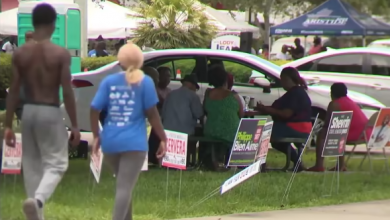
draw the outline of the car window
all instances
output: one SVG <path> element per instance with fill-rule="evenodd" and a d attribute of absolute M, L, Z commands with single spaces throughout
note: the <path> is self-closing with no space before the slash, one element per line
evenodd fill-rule
<path fill-rule="evenodd" d="M 322 59 L 317 62 L 317 67 L 316 71 L 323 72 L 333 72 L 346 73 L 350 73 L 357 74 L 362 73 L 363 61 L 363 54 L 351 54 L 349 55 L 339 55 L 328 57 Z"/>
<path fill-rule="evenodd" d="M 236 83 L 248 83 L 250 79 L 251 76 L 254 76 L 268 79 L 272 84 L 275 80 L 265 73 L 263 70 L 251 67 L 249 64 L 241 63 L 237 61 L 229 60 L 223 58 L 217 57 L 219 58 L 210 57 L 208 62 L 208 66 L 210 66 L 210 60 L 217 60 L 222 61 L 226 71 L 234 76 L 234 79 Z"/>
<path fill-rule="evenodd" d="M 312 61 L 308 61 L 310 62 L 307 62 L 298 66 L 297 67 L 298 70 L 301 71 L 316 71 L 314 64 L 314 62 Z"/>
<path fill-rule="evenodd" d="M 171 74 L 172 72 L 171 79 L 176 79 L 178 78 L 177 75 L 179 73 L 181 74 L 181 78 L 183 78 L 185 75 L 193 73 L 196 65 L 196 59 L 194 58 L 186 58 L 182 59 L 178 58 L 180 59 L 173 59 L 165 60 L 161 60 L 158 64 L 157 68 L 162 67 L 167 67 L 171 69 Z"/>
<path fill-rule="evenodd" d="M 388 76 L 390 75 L 390 57 L 381 55 L 372 54 L 371 57 L 371 74 L 375 75 Z"/>

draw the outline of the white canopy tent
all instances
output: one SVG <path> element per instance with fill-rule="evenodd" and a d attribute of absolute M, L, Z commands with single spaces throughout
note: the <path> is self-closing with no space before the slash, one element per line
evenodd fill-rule
<path fill-rule="evenodd" d="M 136 19 L 131 18 L 127 15 L 132 14 L 132 11 L 126 8 L 107 1 L 101 4 L 104 9 L 100 8 L 96 3 L 88 0 L 88 39 L 96 39 L 100 34 L 104 38 L 126 38 L 126 29 L 131 29 L 136 28 L 138 24 Z M 10 10 L 0 13 L 0 34 L 5 35 L 17 35 L 17 20 L 18 8 Z M 65 1 L 73 2 L 73 0 L 60 0 Z"/>

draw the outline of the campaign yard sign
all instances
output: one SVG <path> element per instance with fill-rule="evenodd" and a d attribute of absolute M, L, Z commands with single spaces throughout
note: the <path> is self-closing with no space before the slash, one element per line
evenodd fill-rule
<path fill-rule="evenodd" d="M 102 152 L 100 148 L 99 151 L 95 154 L 91 154 L 90 168 L 92 172 L 97 183 L 99 183 L 102 170 L 103 158 L 104 157 Z"/>
<path fill-rule="evenodd" d="M 186 169 L 187 157 L 187 153 L 188 135 L 184 133 L 175 132 L 173 131 L 165 130 L 165 131 L 167 138 L 167 146 L 166 153 L 162 161 L 162 166 L 184 170 Z"/>
<path fill-rule="evenodd" d="M 256 161 L 260 161 L 260 165 L 266 163 L 266 158 L 268 153 L 270 140 L 271 138 L 273 123 L 273 121 L 270 121 L 265 124 L 263 129 L 261 138 L 260 143 L 258 148 L 258 152 L 256 157 Z"/>
<path fill-rule="evenodd" d="M 22 160 L 22 143 L 21 134 L 16 133 L 15 136 L 16 141 L 15 146 L 16 147 L 11 147 L 7 146 L 5 140 L 3 140 L 3 151 L 1 165 L 1 173 L 6 174 L 20 174 L 21 172 Z"/>
<path fill-rule="evenodd" d="M 332 113 L 327 133 L 324 143 L 324 146 L 322 154 L 323 157 L 336 157 L 343 156 L 344 154 L 348 134 L 353 114 L 353 111 L 341 111 L 337 112 Z"/>
<path fill-rule="evenodd" d="M 254 162 L 258 148 L 262 133 L 263 128 L 266 123 L 267 119 L 265 118 L 243 118 L 240 122 L 239 127 L 237 131 L 229 159 L 228 166 L 249 166 Z"/>
<path fill-rule="evenodd" d="M 240 172 L 236 174 L 227 180 L 225 181 L 221 187 L 221 195 L 230 190 L 241 183 L 245 181 L 259 172 L 260 170 L 261 161 L 259 160 L 246 168 Z"/>
<path fill-rule="evenodd" d="M 368 143 L 368 148 L 382 148 L 390 146 L 390 108 L 383 108 L 379 111 L 371 136 L 365 138 L 369 139 Z"/>

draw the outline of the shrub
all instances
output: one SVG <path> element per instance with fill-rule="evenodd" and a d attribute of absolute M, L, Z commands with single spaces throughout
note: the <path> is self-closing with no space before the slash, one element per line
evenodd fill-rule
<path fill-rule="evenodd" d="M 99 68 L 103 66 L 113 62 L 116 61 L 116 57 L 114 56 L 109 56 L 105 57 L 89 57 L 82 59 L 81 65 L 82 69 L 81 71 L 83 71 L 86 69 L 90 70 L 94 70 Z"/>
<path fill-rule="evenodd" d="M 0 56 L 0 94 L 4 92 L 9 86 L 12 72 L 11 59 L 11 55 L 3 53 L 1 53 Z M 0 97 L 0 98 L 4 98 L 5 97 Z M 0 96 L 4 96 L 2 95 L 0 95 Z"/>
<path fill-rule="evenodd" d="M 7 54 L 0 54 L 0 91 L 5 91 L 9 86 L 11 76 L 12 72 L 11 63 L 11 56 Z M 236 82 L 248 82 L 249 78 L 252 73 L 252 70 L 237 64 L 229 62 L 224 62 L 225 68 L 228 72 L 233 74 Z M 81 67 L 82 66 L 81 72 L 86 69 L 90 70 L 94 70 L 115 61 L 117 57 L 111 56 L 106 57 L 90 57 L 82 59 Z M 175 70 L 180 69 L 183 75 L 191 73 L 193 69 L 195 64 L 195 60 L 181 60 L 175 62 Z M 288 63 L 288 61 L 271 61 L 278 65 Z"/>

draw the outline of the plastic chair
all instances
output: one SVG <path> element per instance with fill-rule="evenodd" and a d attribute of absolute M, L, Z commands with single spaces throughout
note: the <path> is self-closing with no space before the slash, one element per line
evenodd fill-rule
<path fill-rule="evenodd" d="M 368 158 L 370 165 L 370 171 L 373 172 L 373 167 L 372 160 L 376 159 L 377 160 L 385 160 L 385 167 L 387 172 L 389 172 L 388 158 L 387 158 L 385 146 L 382 150 L 382 153 L 383 157 L 375 158 L 371 158 L 371 150 L 373 149 L 368 147 L 368 143 L 370 139 L 371 134 L 367 138 L 366 131 L 367 129 L 371 127 L 371 128 L 375 126 L 375 123 L 377 119 L 379 112 L 376 112 L 371 116 L 369 120 L 365 126 L 363 131 L 361 135 L 359 137 L 358 141 L 348 142 L 347 141 L 347 145 L 353 145 L 352 151 L 351 151 L 346 160 L 345 164 L 347 164 L 348 166 L 349 159 L 354 158 L 362 158 L 361 162 L 359 166 L 359 169 L 361 169 L 364 162 L 366 158 Z M 354 156 L 354 155 L 357 145 L 362 145 L 360 144 L 365 144 L 366 146 L 366 154 L 363 156 Z"/>

